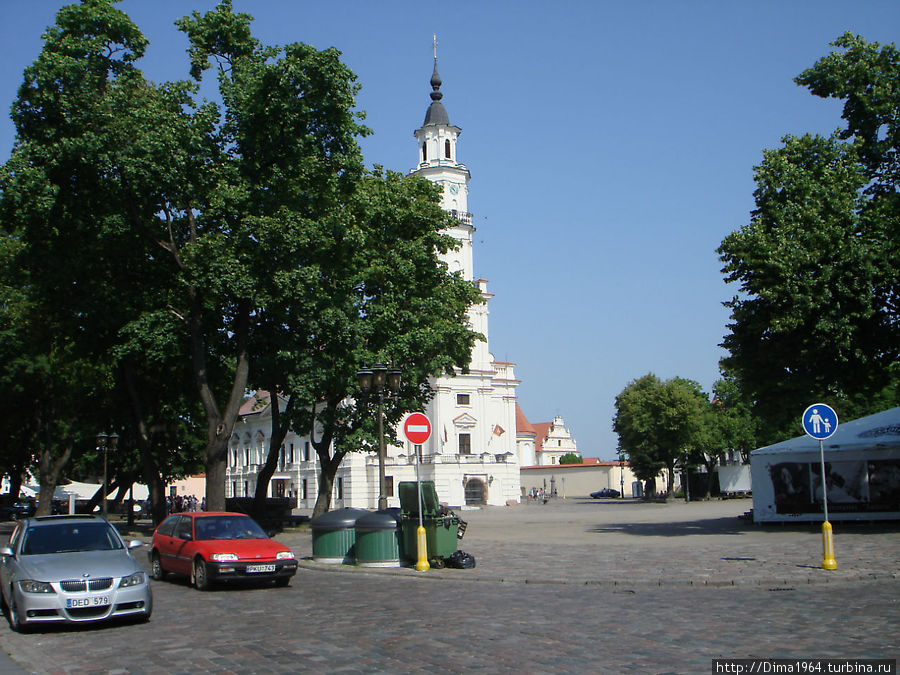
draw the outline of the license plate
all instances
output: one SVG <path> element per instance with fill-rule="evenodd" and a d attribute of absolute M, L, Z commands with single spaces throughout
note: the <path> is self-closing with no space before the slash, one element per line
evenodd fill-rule
<path fill-rule="evenodd" d="M 109 596 L 92 596 L 94 597 L 80 598 L 71 598 L 67 599 L 67 608 L 95 607 L 102 606 L 110 605 L 110 600 Z"/>
<path fill-rule="evenodd" d="M 277 567 L 273 564 L 250 564 L 246 566 L 246 573 L 259 573 L 274 572 Z"/>

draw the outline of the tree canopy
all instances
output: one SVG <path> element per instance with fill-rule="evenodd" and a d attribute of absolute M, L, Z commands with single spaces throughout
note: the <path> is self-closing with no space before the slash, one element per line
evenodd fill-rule
<path fill-rule="evenodd" d="M 686 454 L 696 447 L 703 425 L 704 406 L 709 402 L 698 383 L 678 377 L 663 381 L 650 373 L 630 383 L 616 398 L 613 430 L 619 435 L 619 446 L 626 453 L 633 472 L 641 481 L 652 481 L 664 468 L 668 474 L 667 489 L 669 496 L 674 495 L 674 473 L 676 463 L 683 461 Z"/>
<path fill-rule="evenodd" d="M 0 176 L 4 307 L 0 315 L 0 352 L 12 352 L 28 341 L 24 360 L 4 362 L 1 381 L 15 380 L 15 367 L 40 375 L 28 388 L 54 406 L 59 424 L 50 458 L 60 470 L 73 452 L 91 452 L 97 429 L 115 430 L 141 450 L 141 472 L 157 505 L 162 501 L 161 487 L 173 472 L 189 470 L 199 458 L 206 471 L 208 507 L 224 509 L 226 453 L 240 406 L 249 390 L 263 388 L 299 398 L 287 421 L 302 431 L 324 428 L 344 452 L 342 424 L 356 435 L 366 431 L 344 408 L 357 368 L 384 360 L 405 368 L 407 406 L 428 396 L 427 374 L 466 367 L 475 336 L 464 319 L 478 292 L 443 267 L 437 256 L 455 244 L 439 231 L 448 224 L 433 186 L 381 171 L 365 172 L 357 139 L 368 132 L 354 103 L 359 86 L 335 49 L 318 50 L 308 45 L 266 46 L 253 37 L 250 15 L 233 12 L 230 0 L 176 22 L 189 39 L 188 72 L 195 81 L 147 82 L 138 66 L 148 41 L 112 0 L 86 0 L 61 9 L 36 62 L 28 68 L 13 109 L 17 143 Z M 218 101 L 199 100 L 197 82 L 211 70 L 218 80 Z M 19 410 L 33 406 L 26 392 L 12 389 Z M 46 386 L 53 371 L 55 387 Z"/>
<path fill-rule="evenodd" d="M 760 419 L 770 441 L 796 429 L 796 421 L 805 404 L 818 399 L 834 404 L 849 418 L 897 404 L 900 346 L 900 249 L 900 194 L 898 190 L 898 148 L 900 117 L 900 59 L 894 45 L 880 46 L 847 33 L 832 44 L 838 48 L 796 79 L 816 96 L 844 99 L 843 118 L 847 126 L 830 136 L 785 136 L 781 148 L 764 151 L 763 162 L 755 168 L 755 207 L 749 224 L 727 236 L 719 249 L 726 281 L 738 284 L 740 293 L 726 304 L 733 313 L 722 345 L 729 351 L 721 366 L 734 379 Z"/>

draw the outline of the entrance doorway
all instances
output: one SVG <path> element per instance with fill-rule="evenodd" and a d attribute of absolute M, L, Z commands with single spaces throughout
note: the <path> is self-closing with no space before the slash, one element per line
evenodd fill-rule
<path fill-rule="evenodd" d="M 479 478 L 469 478 L 466 483 L 465 488 L 465 501 L 466 505 L 482 505 L 486 503 L 486 487 L 484 481 Z"/>

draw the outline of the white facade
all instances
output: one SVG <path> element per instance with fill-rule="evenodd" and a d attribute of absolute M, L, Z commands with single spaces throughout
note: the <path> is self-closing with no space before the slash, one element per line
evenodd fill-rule
<path fill-rule="evenodd" d="M 411 172 L 443 185 L 442 207 L 454 214 L 457 224 L 447 232 L 460 242 L 460 249 L 443 255 L 451 271 L 458 271 L 480 290 L 483 301 L 469 310 L 471 328 L 485 337 L 474 346 L 469 372 L 452 377 L 442 376 L 432 381 L 435 395 L 425 411 L 434 425 L 432 436 L 422 448 L 419 469 L 421 480 L 434 480 L 440 501 L 457 507 L 466 504 L 502 505 L 520 499 L 520 466 L 516 444 L 516 380 L 512 363 L 494 361 L 488 342 L 488 302 L 492 296 L 487 290 L 487 281 L 474 277 L 472 216 L 467 203 L 470 172 L 457 158 L 457 142 L 461 129 L 451 124 L 442 103 L 436 58 L 430 104 L 423 126 L 414 132 L 417 141 L 418 163 Z M 264 461 L 271 419 L 266 403 L 254 410 L 248 405 L 235 429 L 228 461 L 226 496 L 252 496 L 258 474 Z M 269 490 L 270 496 L 294 497 L 298 508 L 313 508 L 317 497 L 319 467 L 315 453 L 305 438 L 288 433 Z M 378 463 L 376 453 L 349 453 L 335 476 L 333 507 L 378 508 Z M 416 479 L 415 450 L 405 440 L 402 446 L 388 447 L 385 468 L 388 486 L 388 506 L 399 506 L 397 483 Z"/>
<path fill-rule="evenodd" d="M 562 456 L 569 453 L 578 454 L 577 445 L 566 427 L 562 418 L 558 414 L 550 424 L 545 436 L 541 440 L 536 452 L 537 465 L 557 465 Z"/>

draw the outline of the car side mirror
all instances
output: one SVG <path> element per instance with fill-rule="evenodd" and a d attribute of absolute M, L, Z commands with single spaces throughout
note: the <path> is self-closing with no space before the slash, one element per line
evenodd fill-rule
<path fill-rule="evenodd" d="M 1 548 L 0 549 L 0 557 L 14 557 L 14 554 L 12 550 L 9 546 L 5 546 Z"/>
<path fill-rule="evenodd" d="M 130 540 L 127 545 L 128 549 L 133 549 L 141 546 L 145 543 L 139 540 Z"/>
<path fill-rule="evenodd" d="M 191 541 L 193 538 L 191 534 L 189 533 L 182 533 L 179 538 L 180 538 L 187 541 Z"/>

